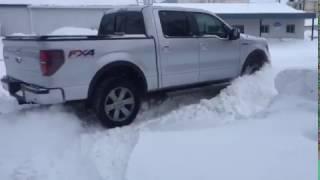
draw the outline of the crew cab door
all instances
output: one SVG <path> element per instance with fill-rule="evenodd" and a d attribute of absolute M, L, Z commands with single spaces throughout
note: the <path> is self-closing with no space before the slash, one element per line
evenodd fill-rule
<path fill-rule="evenodd" d="M 229 40 L 229 34 L 230 28 L 226 24 L 216 17 L 212 15 L 204 13 L 193 13 L 193 16 L 198 26 L 199 35 L 200 51 L 200 65 L 199 69 L 200 73 L 200 81 L 210 81 L 226 79 L 233 78 L 237 76 L 239 70 L 240 52 L 240 40 Z"/>
<path fill-rule="evenodd" d="M 160 66 L 162 83 L 160 87 L 176 86 L 197 83 L 199 80 L 199 42 L 197 38 L 194 30 L 190 20 L 191 16 L 190 17 L 191 13 L 179 11 L 167 10 L 154 10 L 154 13 L 157 27 L 160 50 Z"/>

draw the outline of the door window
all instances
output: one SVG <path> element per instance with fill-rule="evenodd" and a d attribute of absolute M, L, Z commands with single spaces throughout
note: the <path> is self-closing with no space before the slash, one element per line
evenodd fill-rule
<path fill-rule="evenodd" d="M 188 13 L 184 12 L 174 11 L 161 11 L 159 12 L 160 20 L 161 24 L 163 33 L 165 37 L 192 37 L 194 33 L 192 32 L 191 27 L 190 19 Z"/>
<path fill-rule="evenodd" d="M 198 26 L 199 31 L 200 35 L 215 35 L 221 38 L 227 38 L 228 36 L 228 30 L 225 24 L 219 19 L 211 15 L 202 13 L 194 13 L 194 17 Z"/>

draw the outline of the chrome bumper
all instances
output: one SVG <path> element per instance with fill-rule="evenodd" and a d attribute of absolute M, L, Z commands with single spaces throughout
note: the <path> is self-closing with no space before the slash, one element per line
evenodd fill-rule
<path fill-rule="evenodd" d="M 63 89 L 59 88 L 46 88 L 34 85 L 29 84 L 6 76 L 5 77 L 1 79 L 1 81 L 2 87 L 10 93 L 10 95 L 16 98 L 19 104 L 56 104 L 65 102 L 65 98 Z"/>

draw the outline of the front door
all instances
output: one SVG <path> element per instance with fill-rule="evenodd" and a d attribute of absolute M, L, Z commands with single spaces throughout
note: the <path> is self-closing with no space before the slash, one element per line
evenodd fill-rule
<path fill-rule="evenodd" d="M 159 20 L 157 29 L 160 30 L 158 33 L 160 48 L 160 61 L 161 69 L 162 87 L 177 86 L 195 83 L 199 81 L 199 42 L 195 34 L 192 26 L 190 20 L 190 13 L 186 12 L 176 11 L 158 10 L 154 12 L 160 17 L 155 19 Z"/>
<path fill-rule="evenodd" d="M 200 76 L 199 74 L 200 81 L 210 81 L 226 79 L 232 78 L 236 77 L 239 72 L 240 54 L 240 40 L 230 40 L 228 39 L 230 28 L 226 24 L 216 17 L 212 15 L 203 13 L 193 13 L 195 21 L 197 22 L 199 32 L 200 54 L 200 62 L 199 66 Z"/>

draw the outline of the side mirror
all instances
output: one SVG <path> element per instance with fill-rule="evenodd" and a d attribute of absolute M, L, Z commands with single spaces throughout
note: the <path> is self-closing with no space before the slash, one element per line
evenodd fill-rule
<path fill-rule="evenodd" d="M 232 31 L 229 32 L 229 40 L 236 40 L 240 38 L 240 30 L 238 28 L 234 28 L 230 30 Z"/>

